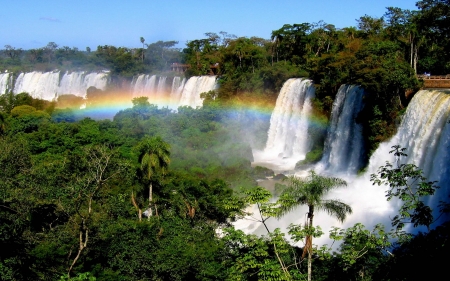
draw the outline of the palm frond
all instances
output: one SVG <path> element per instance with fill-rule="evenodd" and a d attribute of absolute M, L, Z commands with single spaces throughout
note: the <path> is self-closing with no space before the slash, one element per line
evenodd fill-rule
<path fill-rule="evenodd" d="M 330 199 L 332 200 L 324 200 L 318 205 L 316 207 L 318 210 L 322 210 L 326 212 L 331 216 L 336 217 L 339 221 L 343 222 L 345 219 L 347 215 L 352 213 L 352 209 L 348 204 L 344 203 L 339 200 L 335 199 Z"/>
<path fill-rule="evenodd" d="M 343 187 L 347 185 L 346 181 L 339 178 L 327 177 L 316 174 L 315 172 L 311 170 L 306 178 L 299 178 L 292 175 L 285 180 L 288 182 L 288 187 L 283 190 L 277 202 L 279 213 L 278 218 L 293 210 L 298 206 L 303 205 L 316 207 L 318 210 L 322 210 L 337 218 L 341 221 L 345 220 L 346 215 L 352 211 L 350 206 L 338 200 L 325 200 L 323 199 L 329 191 L 339 187 Z"/>

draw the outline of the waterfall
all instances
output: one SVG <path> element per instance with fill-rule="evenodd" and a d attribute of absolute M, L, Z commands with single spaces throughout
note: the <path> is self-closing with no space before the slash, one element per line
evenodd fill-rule
<path fill-rule="evenodd" d="M 167 77 L 165 76 L 160 76 L 158 82 L 157 91 L 156 91 L 158 95 L 164 95 L 164 94 L 166 91 L 166 81 Z"/>
<path fill-rule="evenodd" d="M 85 94 L 87 89 L 91 86 L 101 90 L 105 90 L 108 84 L 108 77 L 106 73 L 92 73 L 86 74 L 82 73 L 84 77 L 83 76 L 82 85 L 82 89 L 86 89 L 84 92 Z M 77 73 L 79 72 L 74 72 Z"/>
<path fill-rule="evenodd" d="M 10 85 L 10 73 L 6 72 L 4 73 L 0 73 L 0 95 L 1 95 L 5 94 L 8 89 L 9 91 Z"/>
<path fill-rule="evenodd" d="M 166 84 L 167 78 L 166 76 L 146 75 L 142 74 L 133 79 L 131 83 L 132 95 L 133 98 L 142 96 L 147 97 L 149 102 L 160 106 L 167 106 L 168 102 L 167 98 L 169 97 L 168 88 Z"/>
<path fill-rule="evenodd" d="M 139 97 L 143 96 L 150 97 L 155 93 L 156 77 L 155 75 L 145 75 L 141 74 L 143 75 L 139 75 L 136 79 L 132 81 L 131 85 L 132 89 L 132 97 Z"/>
<path fill-rule="evenodd" d="M 327 134 L 323 156 L 317 167 L 318 170 L 325 169 L 327 172 L 334 173 L 355 174 L 364 164 L 364 159 L 365 151 L 363 141 L 362 126 L 356 122 L 356 118 L 363 107 L 363 101 L 364 91 L 361 87 L 350 85 L 342 85 L 338 92 L 332 108 L 330 127 Z"/>
<path fill-rule="evenodd" d="M 392 146 L 397 145 L 406 148 L 407 157 L 402 159 L 402 163 L 414 164 L 423 170 L 423 175 L 430 181 L 436 181 L 439 187 L 434 196 L 430 197 L 428 203 L 434 210 L 438 210 L 438 200 L 449 200 L 450 185 L 450 93 L 436 90 L 420 90 L 411 100 L 403 117 L 396 134 L 389 140 L 380 144 L 370 158 L 367 172 L 358 177 L 348 177 L 349 188 L 330 193 L 330 198 L 339 198 L 352 206 L 354 212 L 344 223 L 345 228 L 357 222 L 361 222 L 370 228 L 377 223 L 384 223 L 389 230 L 390 224 L 390 219 L 398 213 L 398 200 L 387 201 L 385 195 L 386 186 L 373 186 L 369 175 L 377 173 L 379 167 L 384 166 L 388 160 L 391 164 L 396 165 L 395 155 L 391 154 Z"/>
<path fill-rule="evenodd" d="M 183 77 L 182 81 L 180 77 L 174 77 L 172 84 L 170 98 L 170 102 L 172 106 L 178 105 L 180 101 L 182 92 L 186 82 L 186 79 L 184 78 Z"/>
<path fill-rule="evenodd" d="M 387 142 L 381 144 L 370 159 L 368 170 L 371 173 L 375 173 L 378 167 L 384 165 L 386 160 L 394 164 L 395 160 L 393 154 L 389 154 L 392 146 L 397 145 L 406 148 L 405 152 L 408 156 L 404 158 L 402 162 L 416 165 L 423 170 L 424 176 L 431 181 L 437 181 L 437 184 L 440 188 L 435 196 L 430 197 L 430 204 L 436 208 L 438 200 L 447 200 L 450 192 L 450 93 L 437 90 L 420 90 L 413 98 L 409 104 L 400 126 L 395 136 Z"/>
<path fill-rule="evenodd" d="M 73 72 L 71 73 L 67 72 L 60 78 L 60 72 L 56 71 L 52 72 L 46 72 L 44 73 L 35 71 L 33 72 L 19 74 L 16 80 L 13 91 L 16 94 L 23 92 L 29 93 L 32 97 L 50 101 L 56 99 L 59 95 L 71 94 L 83 97 L 85 97 L 87 89 L 92 86 L 93 86 L 101 90 L 105 89 L 108 81 L 107 78 L 107 74 L 103 73 L 93 73 L 85 74 L 85 72 Z"/>
<path fill-rule="evenodd" d="M 326 234 L 333 225 L 343 228 L 351 227 L 356 223 L 363 223 L 369 230 L 379 223 L 383 223 L 388 231 L 391 227 L 391 220 L 398 212 L 399 204 L 398 200 L 387 201 L 385 196 L 386 186 L 373 185 L 369 175 L 377 173 L 379 167 L 385 165 L 387 160 L 395 166 L 396 162 L 394 155 L 389 153 L 394 145 L 399 145 L 406 148 L 407 157 L 403 159 L 403 163 L 410 163 L 416 165 L 423 170 L 423 175 L 430 181 L 436 181 L 436 185 L 440 186 L 435 195 L 430 197 L 428 203 L 434 210 L 438 210 L 438 201 L 444 200 L 448 202 L 450 191 L 450 91 L 434 90 L 421 90 L 413 97 L 406 110 L 396 134 L 389 140 L 380 144 L 369 160 L 369 164 L 366 172 L 359 176 L 349 173 L 342 176 L 348 183 L 347 188 L 333 190 L 326 199 L 339 199 L 351 206 L 353 211 L 342 224 L 333 219 L 325 213 L 319 211 L 315 216 L 315 221 Z M 352 118 L 348 116 L 356 113 L 361 106 L 360 96 L 363 90 L 353 86 L 344 86 L 339 93 L 333 109 L 333 115 L 334 129 L 330 129 L 329 136 L 334 135 L 339 137 L 354 129 L 355 124 L 346 126 L 339 123 Z M 276 228 L 286 229 L 290 223 L 303 223 L 303 216 L 308 210 L 303 207 L 298 207 L 286 216 L 279 220 L 271 219 L 267 221 L 268 227 L 272 230 Z M 342 144 L 333 144 L 334 140 L 329 140 L 323 161 L 329 164 L 329 169 L 334 170 L 333 157 L 339 157 L 339 150 Z M 248 233 L 266 233 L 262 226 L 251 221 L 241 221 L 234 224 Z M 315 240 L 318 245 L 329 243 L 325 235 Z M 345 110 L 346 103 L 354 105 L 354 110 Z M 271 131 L 277 131 L 272 128 L 275 123 L 273 119 L 275 113 L 275 109 L 271 121 Z M 281 92 L 276 106 L 281 105 Z M 279 129 L 287 133 L 286 125 Z M 287 105 L 285 111 L 291 111 Z M 356 147 L 349 151 L 352 154 Z M 285 117 L 283 122 L 290 118 Z M 282 117 L 281 111 L 278 118 Z M 338 114 L 338 108 L 342 108 Z M 283 87 L 287 86 L 288 80 Z M 351 133 L 348 133 L 350 139 Z"/>
<path fill-rule="evenodd" d="M 86 92 L 89 87 L 94 87 L 101 90 L 105 89 L 107 85 L 107 79 L 106 74 L 102 73 L 91 73 L 87 74 L 84 72 L 71 72 L 73 73 L 66 72 L 63 76 L 59 84 L 58 92 L 58 96 L 66 94 L 70 94 L 82 97 L 86 97 Z"/>
<path fill-rule="evenodd" d="M 266 144 L 265 153 L 275 156 L 288 157 L 296 158 L 297 161 L 304 159 L 307 152 L 311 149 L 312 143 L 308 136 L 308 119 L 312 109 L 311 100 L 314 96 L 314 89 L 311 80 L 297 78 L 287 80 L 284 84 L 277 99 L 275 107 L 270 120 L 270 127 L 268 133 L 268 139 Z"/>
<path fill-rule="evenodd" d="M 189 106 L 194 108 L 203 106 L 203 99 L 200 97 L 201 93 L 207 92 L 216 89 L 217 85 L 216 80 L 216 76 L 196 76 L 189 78 L 184 87 L 181 96 L 180 101 L 178 106 Z"/>
<path fill-rule="evenodd" d="M 18 94 L 24 92 L 29 93 L 33 98 L 37 98 L 50 101 L 56 99 L 58 91 L 59 84 L 59 80 L 60 72 L 47 72 L 43 73 L 34 71 L 29 73 L 22 73 L 17 77 L 15 85 L 13 90 L 14 94 Z"/>

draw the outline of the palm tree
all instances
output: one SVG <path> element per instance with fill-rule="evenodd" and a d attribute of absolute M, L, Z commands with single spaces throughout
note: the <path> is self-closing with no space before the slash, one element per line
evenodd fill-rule
<path fill-rule="evenodd" d="M 145 41 L 144 37 L 140 37 L 140 42 L 141 42 L 143 46 L 142 48 L 142 52 L 141 57 L 143 63 L 144 57 L 144 49 L 145 43 L 144 45 Z"/>
<path fill-rule="evenodd" d="M 279 206 L 279 212 L 276 216 L 280 217 L 289 212 L 299 205 L 307 205 L 308 207 L 307 220 L 304 227 L 311 230 L 313 227 L 314 210 L 321 210 L 326 212 L 330 215 L 335 217 L 341 222 L 346 218 L 347 214 L 351 214 L 352 210 L 350 206 L 336 199 L 324 199 L 324 196 L 330 191 L 336 188 L 345 186 L 348 184 L 343 180 L 338 178 L 326 177 L 318 175 L 313 171 L 311 170 L 306 178 L 299 178 L 292 176 L 287 178 L 289 183 L 287 188 L 282 192 L 277 202 Z M 308 257 L 308 281 L 311 280 L 312 245 L 312 236 L 310 233 L 306 238 L 305 246 L 303 250 L 302 259 L 307 253 Z"/>
<path fill-rule="evenodd" d="M 137 147 L 137 150 L 139 154 L 138 159 L 141 165 L 140 170 L 142 174 L 149 184 L 148 211 L 148 217 L 152 216 L 153 198 L 153 179 L 155 174 L 160 174 L 164 175 L 167 173 L 170 162 L 170 145 L 163 141 L 161 137 L 157 136 L 158 137 L 147 138 L 140 142 Z M 142 211 L 138 208 L 134 198 L 134 194 L 132 192 L 132 197 L 133 205 L 138 209 L 139 213 L 139 221 L 142 217 Z"/>

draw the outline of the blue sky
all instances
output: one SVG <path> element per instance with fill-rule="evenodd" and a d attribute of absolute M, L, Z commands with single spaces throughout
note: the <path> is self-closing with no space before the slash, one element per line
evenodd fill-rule
<path fill-rule="evenodd" d="M 54 42 L 60 46 L 78 47 L 81 51 L 89 47 L 94 50 L 99 45 L 113 45 L 119 47 L 141 47 L 139 37 L 143 36 L 148 44 L 161 40 L 167 41 L 172 40 L 179 41 L 179 47 L 183 47 L 188 40 L 204 38 L 204 33 L 224 31 L 235 35 L 248 37 L 255 36 L 269 39 L 272 31 L 280 28 L 285 24 L 301 23 L 305 22 L 312 23 L 322 20 L 327 23 L 333 24 L 338 28 L 357 25 L 356 19 L 366 14 L 373 17 L 382 17 L 388 6 L 415 10 L 415 0 L 320 0 L 316 1 L 290 0 L 229 0 L 225 1 L 201 0 L 88 0 L 67 1 L 59 0 L 3 0 L 0 6 L 0 50 L 7 44 L 17 48 L 28 49 L 44 47 L 49 42 Z"/>

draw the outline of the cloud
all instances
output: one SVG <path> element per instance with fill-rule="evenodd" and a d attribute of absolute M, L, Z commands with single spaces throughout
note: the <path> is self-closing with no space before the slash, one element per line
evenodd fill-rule
<path fill-rule="evenodd" d="M 53 22 L 60 22 L 60 20 L 56 18 L 50 17 L 40 17 L 39 20 L 41 20 Z"/>

